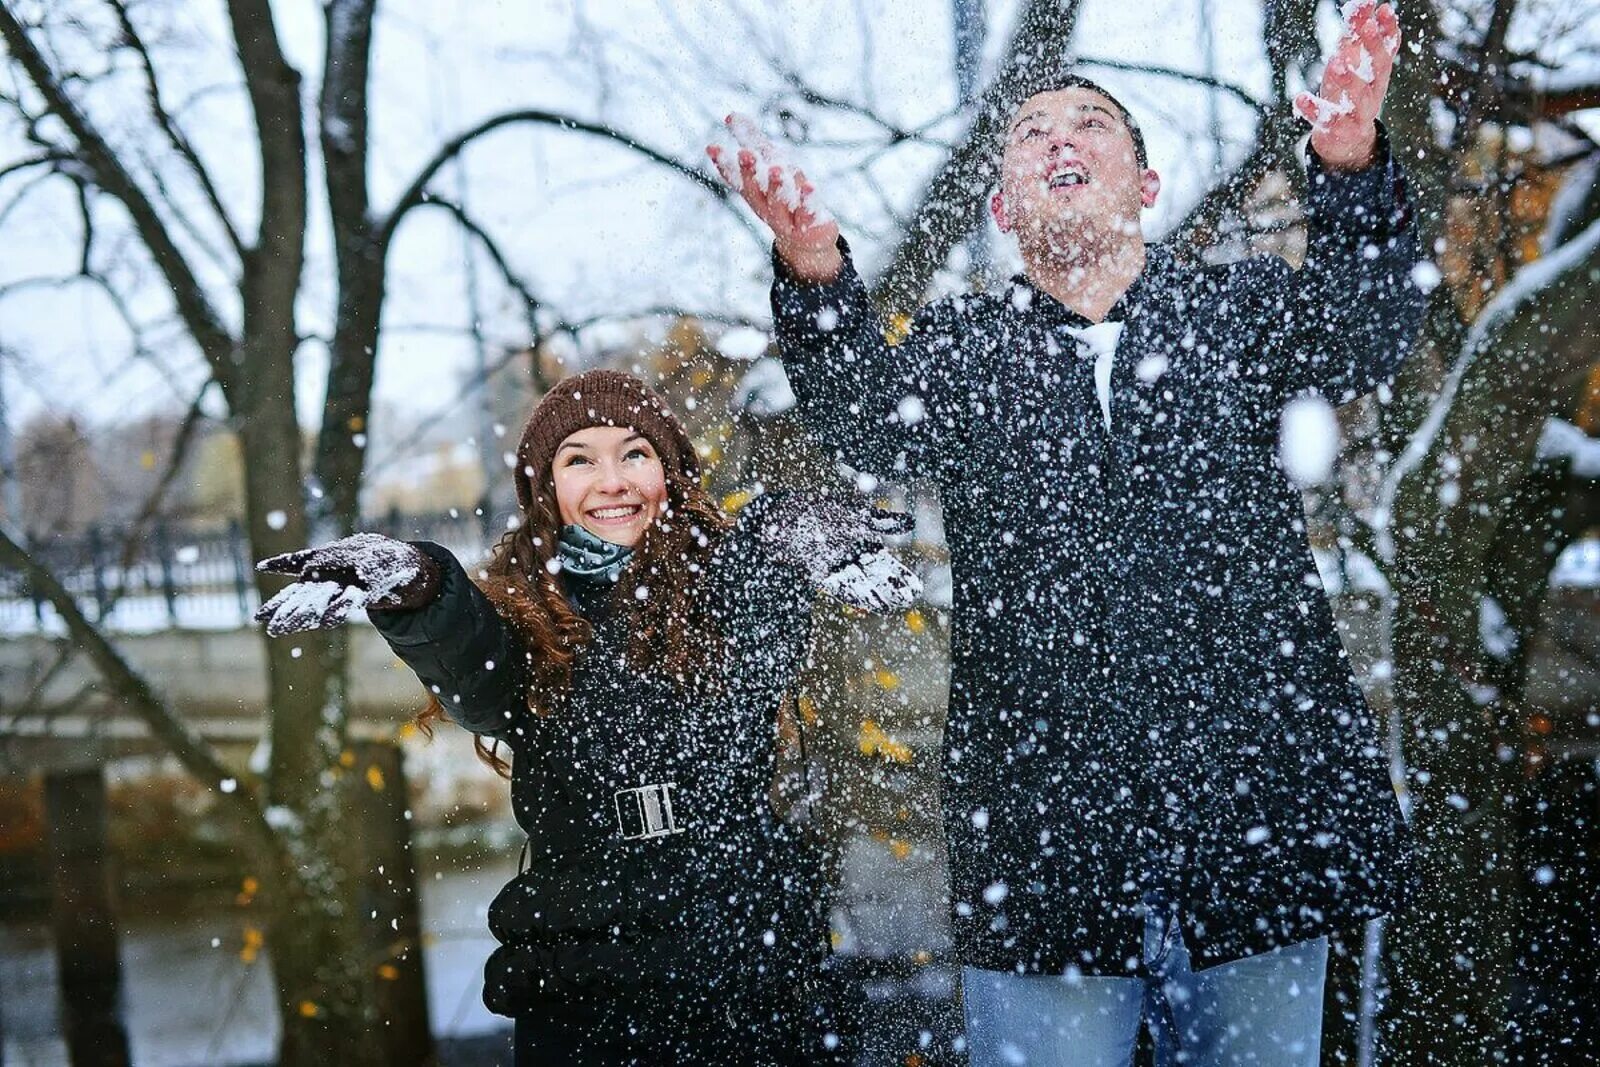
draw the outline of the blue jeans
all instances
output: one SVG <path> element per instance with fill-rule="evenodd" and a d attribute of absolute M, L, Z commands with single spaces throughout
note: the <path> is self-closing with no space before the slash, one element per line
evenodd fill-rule
<path fill-rule="evenodd" d="M 1319 1056 L 1327 941 L 1321 937 L 1194 973 L 1176 921 L 1164 909 L 1146 917 L 1144 957 L 1149 977 L 1112 977 L 1027 975 L 963 968 L 963 989 L 968 1051 L 971 1067 L 1127 1067 L 1132 1063 L 1141 1022 L 1151 1026 L 1157 1066 L 1220 1067 L 1247 1063 L 1272 1067 L 1317 1067 Z"/>

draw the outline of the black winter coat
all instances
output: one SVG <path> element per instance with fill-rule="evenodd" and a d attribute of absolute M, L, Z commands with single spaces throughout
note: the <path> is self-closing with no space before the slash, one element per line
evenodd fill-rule
<path fill-rule="evenodd" d="M 1306 265 L 1298 272 L 1273 255 L 1215 267 L 1183 268 L 1160 246 L 1110 317 L 1125 321 L 1111 380 L 1112 427 L 1106 434 L 1089 363 L 1061 328 L 1089 323 L 1021 278 L 1000 294 L 947 298 L 922 309 L 905 341 L 892 348 L 853 267 L 829 286 L 799 284 L 778 265 L 772 300 L 782 357 L 806 423 L 849 464 L 893 479 L 931 479 L 941 495 L 954 577 L 951 692 L 942 777 L 957 952 L 963 963 L 988 969 L 1118 974 L 1141 968 L 1139 904 L 1154 889 L 1174 899 L 1198 968 L 1320 935 L 1393 909 L 1411 879 L 1407 838 L 1376 729 L 1343 653 L 1307 542 L 1300 498 L 1279 467 L 1279 418 L 1287 400 L 1312 390 L 1336 403 L 1365 393 L 1394 372 L 1417 334 L 1424 300 L 1410 279 L 1418 254 L 1402 177 L 1383 144 L 1381 163 L 1357 174 L 1328 174 L 1311 161 Z"/>
<path fill-rule="evenodd" d="M 503 741 L 511 749 L 514 816 L 529 838 L 526 867 L 492 903 L 488 921 L 500 945 L 485 967 L 485 1003 L 508 1017 L 590 1012 L 610 1035 L 637 1030 L 651 1060 L 681 1039 L 694 1046 L 681 1057 L 693 1061 L 776 1062 L 797 1055 L 818 967 L 827 951 L 816 855 L 771 810 L 777 711 L 808 654 L 811 594 L 800 575 L 771 561 L 743 520 L 717 551 L 701 580 L 731 648 L 723 693 L 695 698 L 629 667 L 620 619 L 604 608 L 611 590 L 596 590 L 577 601 L 595 634 L 575 664 L 571 696 L 556 713 L 541 717 L 526 708 L 527 652 L 451 554 L 436 544 L 418 544 L 442 566 L 442 590 L 436 602 L 413 612 L 372 612 L 375 626 L 463 728 Z M 636 584 L 626 569 L 615 593 L 630 596 Z"/>

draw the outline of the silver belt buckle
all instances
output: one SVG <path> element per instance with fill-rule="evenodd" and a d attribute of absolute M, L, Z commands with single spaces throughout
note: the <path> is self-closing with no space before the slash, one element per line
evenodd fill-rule
<path fill-rule="evenodd" d="M 620 832 L 623 840 L 642 840 L 684 832 L 683 828 L 676 824 L 671 794 L 677 783 L 659 783 L 617 790 L 614 795 Z"/>

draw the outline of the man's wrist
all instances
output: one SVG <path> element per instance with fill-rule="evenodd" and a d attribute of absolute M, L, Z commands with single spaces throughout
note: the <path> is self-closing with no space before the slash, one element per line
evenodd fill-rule
<path fill-rule="evenodd" d="M 1318 145 L 1316 137 L 1311 140 L 1311 150 L 1327 170 L 1337 172 L 1350 172 L 1364 170 L 1379 162 L 1380 137 L 1375 123 L 1363 146 L 1346 148 Z"/>
<path fill-rule="evenodd" d="M 836 244 L 831 243 L 820 247 L 793 247 L 775 239 L 774 248 L 776 255 L 790 275 L 797 281 L 812 284 L 829 284 L 837 280 L 843 268 L 843 258 Z"/>
<path fill-rule="evenodd" d="M 1343 168 L 1330 161 L 1312 146 L 1306 153 L 1307 174 L 1309 181 L 1307 215 L 1322 226 L 1369 237 L 1390 235 L 1412 224 L 1412 214 L 1402 172 L 1395 157 L 1389 135 L 1382 122 L 1376 122 L 1376 142 L 1366 165 Z"/>

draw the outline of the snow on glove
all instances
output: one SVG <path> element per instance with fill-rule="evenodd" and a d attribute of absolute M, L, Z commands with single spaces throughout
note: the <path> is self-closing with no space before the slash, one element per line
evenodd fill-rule
<path fill-rule="evenodd" d="M 298 579 L 262 605 L 253 616 L 266 624 L 267 635 L 276 637 L 308 630 L 330 628 L 343 623 L 352 609 L 403 609 L 421 607 L 437 597 L 440 579 L 438 563 L 410 544 L 377 534 L 359 533 L 321 547 L 282 554 L 258 562 L 258 571 L 292 575 Z"/>
<path fill-rule="evenodd" d="M 909 609 L 922 590 L 920 579 L 886 548 L 885 538 L 910 532 L 910 516 L 873 508 L 851 507 L 837 501 L 793 494 L 772 497 L 760 513 L 757 536 L 781 561 L 804 571 L 818 588 L 845 603 L 868 611 L 887 612 Z"/>

